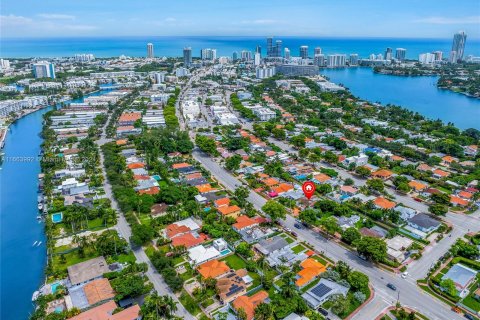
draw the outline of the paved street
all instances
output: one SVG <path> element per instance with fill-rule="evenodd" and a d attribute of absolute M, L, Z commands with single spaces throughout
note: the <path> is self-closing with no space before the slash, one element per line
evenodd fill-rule
<path fill-rule="evenodd" d="M 146 274 L 149 280 L 154 286 L 159 295 L 170 295 L 177 303 L 177 310 L 176 315 L 185 319 L 193 320 L 195 319 L 183 306 L 172 291 L 164 281 L 162 276 L 158 273 L 146 254 L 142 247 L 132 249 L 138 263 L 147 263 L 148 267 Z M 105 178 L 103 187 L 107 196 L 111 201 L 111 207 L 119 213 L 117 223 L 115 227 L 118 231 L 121 237 L 129 241 L 131 234 L 131 229 L 119 207 L 117 202 L 114 197 L 112 192 L 112 188 L 106 176 L 104 164 L 104 156 L 100 149 L 100 164 L 102 171 L 102 173 Z M 99 147 L 112 140 L 106 138 L 103 132 L 100 139 L 96 141 L 96 142 Z M 105 126 L 103 130 L 104 133 Z"/>

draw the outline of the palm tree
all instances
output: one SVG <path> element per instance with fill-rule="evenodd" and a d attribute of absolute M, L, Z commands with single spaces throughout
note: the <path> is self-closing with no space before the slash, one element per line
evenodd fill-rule
<path fill-rule="evenodd" d="M 273 309 L 271 305 L 272 304 L 263 303 L 262 301 L 255 309 L 255 319 L 260 320 L 269 320 L 273 319 Z"/>
<path fill-rule="evenodd" d="M 296 289 L 294 283 L 293 284 L 294 274 L 291 272 L 287 272 L 281 277 L 283 284 L 281 288 L 282 293 L 285 297 L 290 298 L 294 296 L 296 291 Z"/>

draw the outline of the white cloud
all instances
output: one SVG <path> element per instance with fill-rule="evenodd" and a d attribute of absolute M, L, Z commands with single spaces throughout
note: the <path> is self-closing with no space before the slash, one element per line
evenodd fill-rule
<path fill-rule="evenodd" d="M 0 25 L 3 27 L 18 27 L 22 26 L 29 25 L 33 22 L 32 19 L 26 17 L 13 15 L 14 14 L 9 14 L 11 15 L 0 15 Z"/>
<path fill-rule="evenodd" d="M 173 22 L 177 21 L 177 19 L 172 17 L 168 17 L 163 21 L 168 22 Z"/>
<path fill-rule="evenodd" d="M 467 17 L 458 18 L 438 17 L 428 17 L 416 20 L 414 22 L 422 23 L 435 24 L 440 24 L 444 25 L 453 24 L 480 24 L 480 16 L 469 16 Z"/>
<path fill-rule="evenodd" d="M 38 14 L 37 16 L 41 18 L 47 19 L 58 20 L 74 20 L 76 16 L 64 14 L 50 14 L 44 13 L 42 14 Z"/>

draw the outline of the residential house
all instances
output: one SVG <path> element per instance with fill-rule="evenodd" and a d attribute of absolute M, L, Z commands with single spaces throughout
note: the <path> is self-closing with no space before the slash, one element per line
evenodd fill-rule
<path fill-rule="evenodd" d="M 197 270 L 203 278 L 204 279 L 210 278 L 215 279 L 221 278 L 230 272 L 230 268 L 228 266 L 225 262 L 214 259 L 213 259 L 202 264 L 197 267 Z"/>
<path fill-rule="evenodd" d="M 244 309 L 246 316 L 246 320 L 253 320 L 255 313 L 255 308 L 261 303 L 267 302 L 268 296 L 268 292 L 262 290 L 250 296 L 251 297 L 243 295 L 235 299 L 232 304 L 232 307 L 237 313 L 239 309 Z"/>
<path fill-rule="evenodd" d="M 469 201 L 458 196 L 452 195 L 450 197 L 450 204 L 454 205 L 455 206 L 466 207 L 469 205 Z"/>
<path fill-rule="evenodd" d="M 377 197 L 374 201 L 374 205 L 379 209 L 389 210 L 394 208 L 396 205 L 396 203 L 382 197 Z"/>
<path fill-rule="evenodd" d="M 235 271 L 231 271 L 227 274 L 217 280 L 216 285 L 217 290 L 220 301 L 224 304 L 228 303 L 245 294 L 246 294 L 246 284 L 243 278 L 249 274 L 245 269 L 240 269 Z"/>
<path fill-rule="evenodd" d="M 428 215 L 424 213 L 420 213 L 415 216 L 409 219 L 407 223 L 410 226 L 425 233 L 429 233 L 437 229 L 441 224 L 439 221 L 432 218 Z"/>
<path fill-rule="evenodd" d="M 442 279 L 449 279 L 453 281 L 458 292 L 460 297 L 465 297 L 469 292 L 468 288 L 476 278 L 478 272 L 464 265 L 458 263 L 454 265 L 443 275 Z"/>
<path fill-rule="evenodd" d="M 67 268 L 68 275 L 68 279 L 71 285 L 74 286 L 92 281 L 96 279 L 102 278 L 104 274 L 111 271 L 104 257 L 100 256 L 71 266 Z"/>
<path fill-rule="evenodd" d="M 425 183 L 420 182 L 420 181 L 413 180 L 408 183 L 408 185 L 416 192 L 421 192 L 428 188 L 428 185 Z"/>
<path fill-rule="evenodd" d="M 70 320 L 141 320 L 140 309 L 139 305 L 134 305 L 126 309 L 120 311 L 116 313 L 112 313 L 116 310 L 118 310 L 117 304 L 113 301 L 109 301 L 105 303 L 93 308 L 83 312 L 69 319 Z"/>
<path fill-rule="evenodd" d="M 295 285 L 300 289 L 306 286 L 316 279 L 319 275 L 326 271 L 326 266 L 316 260 L 312 258 L 308 258 L 300 263 L 301 270 L 297 273 Z"/>
<path fill-rule="evenodd" d="M 382 179 L 383 180 L 387 180 L 391 178 L 393 174 L 393 172 L 389 170 L 385 169 L 380 169 L 380 170 L 373 172 L 372 175 L 373 177 Z"/>
<path fill-rule="evenodd" d="M 439 169 L 435 169 L 433 172 L 433 177 L 437 179 L 439 179 L 447 177 L 451 174 L 443 170 Z"/>
<path fill-rule="evenodd" d="M 406 249 L 407 249 L 412 245 L 413 241 L 413 240 L 410 239 L 402 236 L 396 236 L 394 237 L 386 240 L 387 248 L 387 254 L 388 258 L 395 261 L 400 262 L 400 263 L 404 261 L 406 257 Z"/>
<path fill-rule="evenodd" d="M 239 206 L 235 205 L 231 206 L 227 205 L 229 206 L 223 206 L 216 209 L 225 217 L 231 217 L 236 218 L 240 215 L 242 210 Z"/>
<path fill-rule="evenodd" d="M 417 214 L 417 211 L 411 208 L 403 207 L 405 206 L 398 205 L 392 210 L 399 212 L 400 214 L 400 218 L 405 221 L 409 220 Z"/>
<path fill-rule="evenodd" d="M 302 298 L 306 301 L 309 306 L 314 309 L 317 309 L 326 301 L 333 295 L 340 294 L 346 297 L 349 289 L 335 282 L 325 279 L 321 279 L 319 283 L 315 286 L 303 294 L 302 293 Z"/>

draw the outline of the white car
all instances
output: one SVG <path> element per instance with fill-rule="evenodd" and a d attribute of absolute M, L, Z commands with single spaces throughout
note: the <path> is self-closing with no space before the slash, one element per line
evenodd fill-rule
<path fill-rule="evenodd" d="M 406 279 L 408 275 L 408 273 L 406 270 L 405 272 L 401 274 L 401 277 L 404 279 Z"/>

